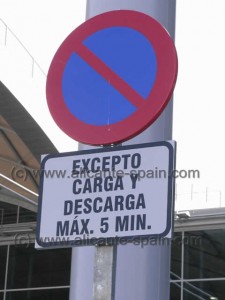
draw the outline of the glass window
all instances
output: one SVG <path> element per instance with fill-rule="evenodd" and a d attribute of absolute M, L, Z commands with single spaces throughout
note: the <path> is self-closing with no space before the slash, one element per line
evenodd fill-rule
<path fill-rule="evenodd" d="M 17 216 L 18 206 L 10 204 L 4 202 L 0 202 L 0 224 L 10 224 L 17 223 Z"/>
<path fill-rule="evenodd" d="M 170 300 L 180 300 L 181 298 L 181 290 L 180 283 L 171 283 L 170 288 Z"/>
<path fill-rule="evenodd" d="M 4 293 L 0 293 L 0 300 L 4 300 Z"/>
<path fill-rule="evenodd" d="M 171 251 L 171 279 L 173 279 L 177 280 L 181 278 L 181 256 L 182 238 L 182 234 L 180 233 L 174 233 L 174 236 L 172 240 Z"/>
<path fill-rule="evenodd" d="M 210 230 L 202 231 L 186 232 L 185 237 L 189 243 L 185 243 L 184 248 L 184 278 L 190 279 L 207 278 L 214 278 L 225 277 L 225 229 L 220 229 L 216 230 Z"/>
<path fill-rule="evenodd" d="M 8 273 L 7 289 L 23 288 L 36 287 L 59 286 L 65 286 L 69 285 L 70 281 L 71 248 L 58 249 L 50 250 L 37 250 L 32 246 L 28 247 L 22 246 L 10 246 L 9 264 Z"/>
<path fill-rule="evenodd" d="M 51 300 L 65 300 L 69 299 L 69 289 L 56 289 L 52 290 L 44 290 L 26 291 L 6 292 L 6 300 L 22 300 L 20 299 L 27 300 L 38 300 L 42 299 Z"/>
<path fill-rule="evenodd" d="M 19 210 L 19 223 L 28 222 L 32 222 L 36 221 L 36 213 L 33 212 L 22 207 L 20 207 Z"/>
<path fill-rule="evenodd" d="M 209 300 L 212 299 L 216 300 L 220 300 L 224 299 L 225 291 L 225 281 L 201 281 L 197 282 L 184 282 L 184 300 L 192 300 L 205 299 Z"/>
<path fill-rule="evenodd" d="M 1 246 L 0 249 L 0 288 L 1 290 L 4 289 L 5 277 L 6 266 L 7 252 L 7 246 Z"/>

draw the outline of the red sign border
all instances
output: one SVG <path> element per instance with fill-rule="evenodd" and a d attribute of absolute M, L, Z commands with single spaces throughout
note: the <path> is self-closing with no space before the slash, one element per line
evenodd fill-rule
<path fill-rule="evenodd" d="M 86 144 L 99 145 L 104 145 L 115 144 L 129 139 L 135 136 L 153 123 L 165 108 L 171 98 L 176 81 L 178 68 L 177 53 L 173 41 L 163 26 L 150 16 L 139 12 L 126 10 L 120 10 L 116 11 L 112 11 L 98 15 L 88 20 L 77 28 L 66 38 L 57 51 L 53 59 L 48 73 L 46 89 L 47 101 L 49 109 L 53 118 L 60 128 L 73 139 Z M 81 45 L 83 40 L 97 31 L 114 26 L 126 26 L 138 31 L 146 37 L 152 45 L 156 55 L 157 63 L 157 68 L 156 79 L 150 94 L 140 107 L 129 117 L 115 124 L 111 124 L 106 126 L 98 126 L 85 123 L 76 118 L 69 110 L 66 105 L 62 93 L 62 78 L 65 66 L 71 54 Z"/>

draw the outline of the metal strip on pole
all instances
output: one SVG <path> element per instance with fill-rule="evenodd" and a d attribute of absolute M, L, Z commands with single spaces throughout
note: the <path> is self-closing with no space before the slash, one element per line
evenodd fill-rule
<path fill-rule="evenodd" d="M 116 270 L 113 252 L 113 247 L 103 247 L 97 248 L 92 246 L 76 248 L 72 249 L 71 279 L 70 300 L 113 299 L 119 300 L 124 299 L 134 300 L 138 299 L 143 300 L 151 299 L 158 300 L 169 300 L 169 294 L 170 256 L 170 245 L 167 243 L 161 244 L 160 239 L 152 246 L 148 240 L 139 245 L 130 244 L 118 246 L 117 253 Z M 87 19 L 104 12 L 112 10 L 126 9 L 139 11 L 150 15 L 162 24 L 169 32 L 172 38 L 174 37 L 175 27 L 175 0 L 110 0 L 106 1 L 90 0 L 87 3 Z M 162 114 L 151 126 L 138 136 L 124 143 L 125 145 L 132 144 L 169 140 L 172 138 L 172 99 Z M 87 145 L 80 144 L 80 150 L 85 150 L 95 148 Z M 104 294 L 106 289 L 109 295 Z M 115 280 L 113 273 L 115 269 Z"/>
<path fill-rule="evenodd" d="M 115 295 L 114 296 L 115 290 L 115 279 L 116 257 L 116 253 L 117 249 L 116 246 L 98 246 L 97 248 L 96 246 L 95 261 L 94 271 L 93 294 L 93 300 L 113 300 Z"/>

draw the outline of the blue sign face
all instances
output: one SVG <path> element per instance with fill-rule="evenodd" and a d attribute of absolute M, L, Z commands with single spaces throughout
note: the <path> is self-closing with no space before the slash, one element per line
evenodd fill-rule
<path fill-rule="evenodd" d="M 169 101 L 175 84 L 177 73 L 177 60 L 176 51 L 172 41 L 167 32 L 160 24 L 150 17 L 141 13 L 133 11 L 113 11 L 95 17 L 87 21 L 70 34 L 57 51 L 49 70 L 47 81 L 47 97 L 49 108 L 53 117 L 60 127 L 71 137 L 83 143 L 100 145 L 117 143 L 130 138 L 146 128 L 157 118 Z"/>
<path fill-rule="evenodd" d="M 128 99 L 111 84 L 109 78 L 104 78 L 82 58 L 74 51 L 66 64 L 63 74 L 62 87 L 63 95 L 66 105 L 71 113 L 79 119 L 84 122 L 91 125 L 105 125 L 114 124 L 127 118 L 134 113 L 137 109 Z M 82 43 L 114 72 L 141 96 L 144 102 L 148 96 L 155 82 L 157 67 L 156 55 L 152 46 L 148 39 L 137 31 L 127 27 L 111 27 L 96 32 L 84 40 Z"/>

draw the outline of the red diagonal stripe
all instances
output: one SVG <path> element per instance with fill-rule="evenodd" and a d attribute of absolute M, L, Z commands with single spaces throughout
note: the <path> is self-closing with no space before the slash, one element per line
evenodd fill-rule
<path fill-rule="evenodd" d="M 99 74 L 104 78 L 118 91 L 130 102 L 137 108 L 146 100 L 138 93 L 128 84 L 110 68 L 99 58 L 83 44 L 79 44 L 79 45 L 75 50 L 76 53 L 85 61 Z"/>

